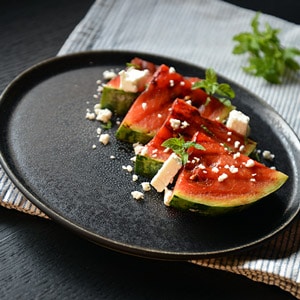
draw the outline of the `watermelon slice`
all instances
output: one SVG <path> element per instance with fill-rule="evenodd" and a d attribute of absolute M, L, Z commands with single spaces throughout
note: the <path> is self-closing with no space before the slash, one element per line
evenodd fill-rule
<path fill-rule="evenodd" d="M 137 92 L 132 92 L 124 91 L 120 86 L 121 82 L 119 74 L 110 80 L 104 85 L 103 90 L 101 95 L 100 104 L 102 108 L 107 108 L 114 112 L 117 116 L 124 116 L 128 111 L 131 105 L 141 92 L 145 90 L 146 86 L 150 81 L 157 67 L 154 63 L 135 57 L 130 62 L 130 66 L 138 70 L 148 70 L 147 76 L 139 86 Z"/>
<path fill-rule="evenodd" d="M 251 159 L 243 154 L 230 153 L 213 138 L 203 132 L 199 131 L 194 136 L 193 140 L 202 145 L 206 151 L 190 148 L 189 161 L 183 168 L 178 177 L 170 198 L 167 200 L 166 204 L 179 209 L 195 211 L 205 215 L 217 215 L 244 208 L 252 204 L 280 188 L 288 178 L 284 173 L 271 169 L 260 163 Z"/>
<path fill-rule="evenodd" d="M 162 143 L 169 138 L 183 136 L 185 140 L 190 141 L 196 132 L 200 131 L 213 138 L 215 142 L 223 144 L 227 149 L 227 151 L 233 152 L 240 152 L 248 156 L 256 147 L 256 143 L 250 139 L 244 137 L 234 131 L 230 130 L 222 123 L 210 120 L 202 117 L 199 111 L 196 107 L 190 105 L 181 99 L 176 99 L 173 104 L 171 110 L 164 123 L 152 140 L 147 143 L 141 154 L 136 155 L 135 170 L 136 174 L 145 176 L 151 178 L 154 176 L 163 163 L 170 155 L 171 151 L 166 151 L 166 148 L 162 146 Z M 177 120 L 181 125 L 177 128 L 172 127 L 172 121 Z"/>
<path fill-rule="evenodd" d="M 116 137 L 120 140 L 132 143 L 139 142 L 143 144 L 147 143 L 157 132 L 164 122 L 175 99 L 180 98 L 187 100 L 193 105 L 201 109 L 202 115 L 209 119 L 217 120 L 221 121 L 227 117 L 229 113 L 234 107 L 232 106 L 226 106 L 214 97 L 210 97 L 210 101 L 206 101 L 208 96 L 202 89 L 192 89 L 192 85 L 195 80 L 201 80 L 196 78 L 184 78 L 182 75 L 165 65 L 161 65 L 157 70 L 154 75 L 146 90 L 139 95 L 126 115 L 116 133 Z"/>

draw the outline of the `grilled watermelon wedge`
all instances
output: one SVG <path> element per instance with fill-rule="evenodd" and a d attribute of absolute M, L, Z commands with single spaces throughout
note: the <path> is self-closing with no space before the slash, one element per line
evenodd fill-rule
<path fill-rule="evenodd" d="M 201 89 L 192 89 L 193 82 L 201 79 L 193 78 L 186 78 L 169 67 L 165 65 L 159 66 L 146 90 L 139 95 L 132 105 L 119 127 L 116 133 L 116 137 L 120 140 L 132 143 L 139 142 L 143 144 L 147 143 L 157 132 L 164 122 L 175 99 L 180 98 L 187 100 L 193 105 L 201 109 L 202 115 L 209 119 L 216 119 L 220 120 L 225 119 L 234 106 L 226 106 L 217 99 L 213 97 L 207 102 L 208 95 Z"/>
<path fill-rule="evenodd" d="M 124 91 L 120 86 L 121 82 L 120 78 L 120 74 L 110 80 L 104 85 L 100 100 L 100 104 L 102 108 L 107 108 L 114 112 L 117 116 L 124 116 L 128 111 L 131 105 L 141 92 L 145 90 L 146 86 L 151 79 L 157 68 L 155 64 L 137 57 L 136 57 L 131 60 L 129 65 L 126 69 L 130 67 L 139 70 L 149 70 L 147 75 L 139 86 L 137 92 Z"/>
<path fill-rule="evenodd" d="M 135 169 L 136 174 L 152 178 L 160 168 L 165 160 L 169 157 L 171 151 L 166 151 L 166 148 L 162 146 L 162 143 L 169 138 L 182 136 L 185 140 L 190 141 L 193 137 L 195 133 L 199 131 L 211 137 L 218 144 L 223 144 L 227 151 L 234 153 L 239 152 L 248 156 L 256 147 L 256 142 L 237 133 L 229 129 L 222 123 L 204 118 L 202 116 L 197 108 L 187 103 L 181 99 L 176 99 L 173 103 L 172 108 L 163 125 L 158 131 L 156 135 L 146 144 L 142 152 L 136 156 Z M 180 126 L 177 128 L 172 127 L 172 120 L 176 120 L 180 122 Z"/>
<path fill-rule="evenodd" d="M 194 136 L 193 140 L 202 145 L 206 151 L 190 148 L 189 161 L 184 167 L 178 176 L 177 180 L 171 195 L 166 204 L 179 209 L 195 211 L 205 215 L 217 215 L 239 210 L 244 208 L 259 200 L 280 188 L 289 177 L 283 173 L 269 168 L 262 164 L 257 162 L 242 154 L 238 155 L 229 152 L 212 138 L 203 132 L 197 132 Z"/>

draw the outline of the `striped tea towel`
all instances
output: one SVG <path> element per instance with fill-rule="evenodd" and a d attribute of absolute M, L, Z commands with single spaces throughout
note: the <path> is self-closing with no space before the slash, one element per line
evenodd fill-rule
<path fill-rule="evenodd" d="M 212 67 L 220 74 L 255 92 L 260 97 L 269 103 L 290 125 L 300 137 L 300 77 L 290 75 L 285 78 L 283 84 L 277 86 L 268 84 L 259 78 L 252 77 L 242 72 L 241 65 L 245 63 L 242 57 L 232 55 L 231 51 L 233 47 L 232 37 L 242 31 L 250 31 L 249 24 L 256 12 L 245 9 L 217 0 L 165 0 L 155 1 L 143 0 L 139 1 L 107 0 L 96 0 L 84 18 L 76 27 L 60 50 L 58 55 L 89 50 L 102 50 L 117 49 L 144 52 L 171 57 L 189 62 L 206 68 Z M 190 262 L 199 265 L 228 271 L 246 276 L 251 279 L 280 287 L 300 299 L 300 221 L 299 216 L 288 229 L 262 245 L 251 251 L 215 258 L 195 260 Z M 0 168 L 0 192 L 2 205 L 46 217 L 43 213 L 37 209 L 16 190 Z M 272 16 L 261 14 L 260 19 L 261 23 L 269 22 L 272 27 L 281 29 L 280 38 L 284 46 L 300 47 L 300 26 L 293 24 Z"/>

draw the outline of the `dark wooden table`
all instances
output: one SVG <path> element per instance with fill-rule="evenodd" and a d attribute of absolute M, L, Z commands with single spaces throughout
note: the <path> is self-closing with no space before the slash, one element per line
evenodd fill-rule
<path fill-rule="evenodd" d="M 129 256 L 104 249 L 80 238 L 54 222 L 0 207 L 0 299 L 197 299 L 294 299 L 292 296 L 276 287 L 254 282 L 241 276 L 200 267 L 184 262 L 155 261 Z M 92 0 L 28 0 L 24 1 L 10 0 L 0 0 L 0 90 L 2 91 L 9 82 L 23 70 L 40 61 L 56 55 L 64 41 L 75 26 L 83 17 L 93 2 Z M 230 2 L 277 16 L 296 23 L 300 23 L 300 2 L 296 0 L 286 0 L 282 2 L 275 2 L 257 0 L 241 1 L 229 1 Z"/>

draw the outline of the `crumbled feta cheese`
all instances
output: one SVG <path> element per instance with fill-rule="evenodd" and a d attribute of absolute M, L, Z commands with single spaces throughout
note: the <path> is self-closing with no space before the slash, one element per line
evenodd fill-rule
<path fill-rule="evenodd" d="M 142 104 L 142 109 L 145 110 L 146 110 L 147 106 L 147 104 L 148 103 L 144 102 Z"/>
<path fill-rule="evenodd" d="M 221 182 L 222 182 L 228 178 L 228 175 L 226 173 L 222 173 L 218 178 L 218 181 Z"/>
<path fill-rule="evenodd" d="M 234 147 L 237 149 L 238 147 L 239 149 L 240 143 L 239 141 L 235 141 L 234 143 Z"/>
<path fill-rule="evenodd" d="M 159 192 L 162 192 L 173 179 L 182 166 L 182 162 L 180 158 L 174 153 L 172 153 L 167 160 L 163 163 L 162 167 L 158 170 L 157 174 L 153 177 L 151 181 L 151 185 Z"/>
<path fill-rule="evenodd" d="M 117 74 L 112 70 L 105 70 L 103 73 L 103 77 L 105 80 L 109 80 L 117 76 Z"/>
<path fill-rule="evenodd" d="M 248 132 L 248 129 L 250 118 L 246 115 L 241 112 L 236 110 L 232 110 L 229 114 L 228 120 L 227 120 L 226 124 L 227 128 L 234 130 L 240 134 L 244 136 L 246 136 Z"/>
<path fill-rule="evenodd" d="M 157 117 L 160 118 L 162 118 L 162 114 L 158 113 Z"/>
<path fill-rule="evenodd" d="M 172 194 L 173 194 L 172 190 L 165 188 L 164 191 L 164 200 L 163 200 L 165 205 L 168 206 L 170 206 L 170 203 L 172 199 Z"/>
<path fill-rule="evenodd" d="M 240 152 L 237 152 L 233 154 L 233 159 L 236 159 L 240 157 Z"/>
<path fill-rule="evenodd" d="M 174 80 L 170 80 L 169 83 L 171 88 L 172 87 L 175 85 Z"/>
<path fill-rule="evenodd" d="M 143 182 L 141 184 L 144 192 L 145 191 L 150 191 L 151 189 L 150 183 L 148 182 Z"/>
<path fill-rule="evenodd" d="M 131 192 L 132 197 L 137 200 L 145 199 L 144 198 L 144 194 L 142 192 L 136 191 L 132 191 L 134 192 Z"/>
<path fill-rule="evenodd" d="M 215 166 L 212 168 L 212 172 L 216 173 L 220 172 L 219 171 L 218 167 Z"/>
<path fill-rule="evenodd" d="M 176 72 L 175 68 L 171 66 L 169 69 L 169 73 L 171 74 Z"/>
<path fill-rule="evenodd" d="M 110 135 L 108 134 L 101 134 L 99 138 L 99 142 L 100 142 L 105 145 L 107 145 L 109 143 L 110 139 Z"/>
<path fill-rule="evenodd" d="M 177 119 L 171 118 L 170 120 L 170 124 L 173 129 L 174 130 L 180 129 L 179 128 L 181 124 L 181 121 Z"/>
<path fill-rule="evenodd" d="M 203 170 L 206 169 L 205 165 L 204 165 L 201 163 L 196 167 Z"/>
<path fill-rule="evenodd" d="M 123 70 L 119 72 L 120 78 L 120 89 L 121 89 L 127 92 L 138 92 L 139 86 L 145 85 L 146 84 L 146 80 L 149 73 L 149 70 L 145 69 L 146 70 L 138 70 L 134 68 L 128 68 L 127 71 Z"/>
<path fill-rule="evenodd" d="M 132 175 L 132 179 L 134 182 L 138 180 L 138 175 L 134 174 Z"/>
<path fill-rule="evenodd" d="M 262 157 L 268 160 L 271 160 L 272 161 L 275 157 L 274 153 L 273 155 L 269 150 L 264 150 L 262 154 L 264 156 Z"/>
<path fill-rule="evenodd" d="M 140 155 L 146 154 L 147 150 L 147 147 L 139 143 L 135 143 L 134 145 L 133 143 L 133 147 L 135 155 L 142 154 Z"/>
<path fill-rule="evenodd" d="M 94 105 L 94 111 L 97 115 L 99 109 L 101 109 L 101 107 L 100 103 L 98 103 Z"/>
<path fill-rule="evenodd" d="M 200 159 L 201 158 L 197 157 L 192 158 L 197 162 L 201 161 L 200 160 Z"/>
<path fill-rule="evenodd" d="M 242 152 L 244 151 L 245 147 L 246 146 L 242 145 L 239 147 L 239 151 Z"/>
<path fill-rule="evenodd" d="M 190 125 L 187 121 L 183 121 L 181 124 L 180 128 L 184 129 L 185 128 L 189 126 Z"/>
<path fill-rule="evenodd" d="M 249 168 L 254 166 L 255 164 L 254 160 L 252 159 L 248 159 L 245 165 L 245 166 Z"/>
<path fill-rule="evenodd" d="M 129 173 L 133 171 L 133 167 L 130 165 L 126 165 L 128 166 L 122 166 L 122 169 L 128 171 Z"/>
<path fill-rule="evenodd" d="M 99 121 L 104 122 L 102 123 L 107 123 L 111 118 L 112 117 L 112 113 L 109 109 L 105 108 L 106 109 L 99 109 L 97 112 L 96 120 Z"/>
<path fill-rule="evenodd" d="M 86 119 L 91 120 L 95 120 L 96 116 L 95 113 L 87 112 L 86 115 Z"/>
<path fill-rule="evenodd" d="M 235 173 L 239 172 L 238 171 L 238 168 L 233 165 L 232 164 L 229 168 L 229 171 L 234 174 Z"/>
<path fill-rule="evenodd" d="M 102 133 L 102 129 L 100 127 L 96 129 L 97 134 L 100 135 Z"/>

